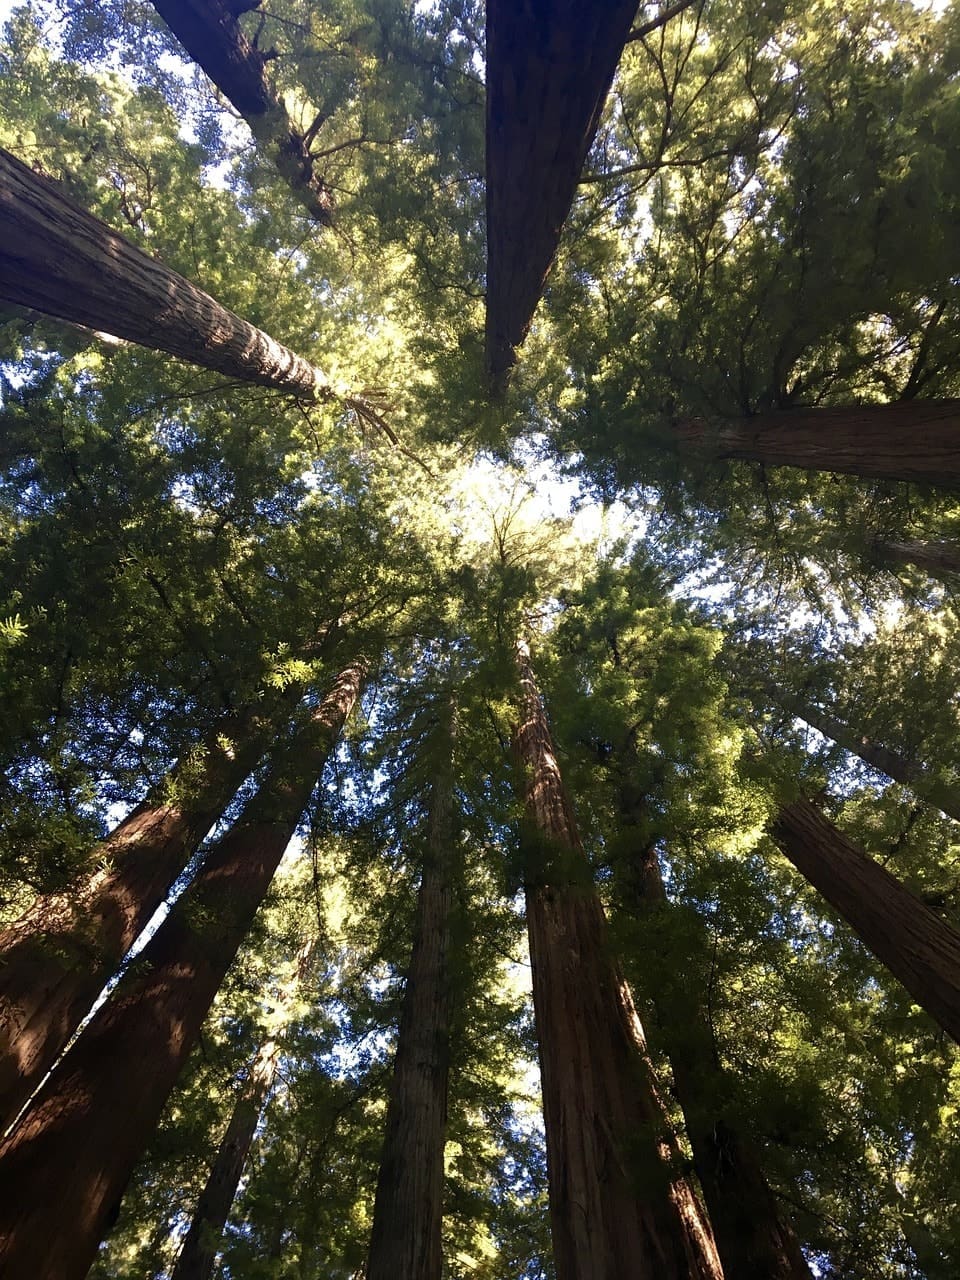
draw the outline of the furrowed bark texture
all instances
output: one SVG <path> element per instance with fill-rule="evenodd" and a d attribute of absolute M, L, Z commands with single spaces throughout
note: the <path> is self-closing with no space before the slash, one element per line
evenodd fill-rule
<path fill-rule="evenodd" d="M 244 119 L 257 141 L 308 213 L 322 225 L 331 224 L 332 196 L 315 172 L 305 136 L 293 126 L 266 73 L 266 56 L 249 42 L 236 17 L 237 7 L 219 0 L 154 0 L 154 6 L 181 45 Z M 259 7 L 255 2 L 245 8 Z"/>
<path fill-rule="evenodd" d="M 756 1146 L 741 1125 L 729 1119 L 730 1090 L 724 1071 L 715 1058 L 711 1025 L 700 994 L 686 986 L 681 1028 L 676 1025 L 677 1009 L 662 1010 L 661 1018 L 678 1101 L 682 1110 L 724 1274 L 729 1278 L 749 1277 L 758 1280 L 813 1280 L 792 1226 L 766 1180 Z M 647 915 L 670 910 L 654 848 L 640 851 L 631 885 L 641 911 Z"/>
<path fill-rule="evenodd" d="M 263 1042 L 251 1067 L 242 1092 L 238 1098 L 174 1268 L 171 1280 L 211 1280 L 223 1232 L 243 1173 L 261 1113 L 275 1081 L 281 1053 L 281 1040 L 276 1034 Z M 281 1013 L 291 1004 L 311 962 L 316 940 L 312 937 L 300 951 L 294 976 L 280 988 L 276 1007 Z"/>
<path fill-rule="evenodd" d="M 770 466 L 788 466 L 811 470 L 847 473 L 865 477 L 911 481 L 953 490 L 960 487 L 960 400 L 914 400 L 878 405 L 792 409 L 735 420 L 709 421 L 697 418 L 676 423 L 673 429 L 677 445 L 719 460 L 740 459 L 757 461 Z"/>
<path fill-rule="evenodd" d="M 332 398 L 328 382 L 318 369 L 224 307 L 181 276 L 147 255 L 67 198 L 56 182 L 38 175 L 11 154 L 0 150 L 0 299 L 11 302 L 169 354 L 235 379 L 294 393 L 306 399 Z"/>
<path fill-rule="evenodd" d="M 270 884 L 271 879 L 360 690 L 365 666 L 361 661 L 342 672 L 306 727 L 285 745 L 275 767 L 232 828 L 213 849 L 190 889 L 178 902 L 109 1001 L 97 1013 L 42 1086 L 28 1112 L 0 1148 L 0 1275 L 35 1280 L 83 1280 L 117 1208 L 133 1168 L 148 1142 L 186 1058 L 197 1041 L 206 1014 Z"/>
<path fill-rule="evenodd" d="M 487 283 L 486 350 L 488 367 L 495 391 L 502 392 L 541 295 L 600 115 L 638 6 L 631 0 L 607 0 L 602 5 L 589 0 L 489 0 L 486 11 L 486 90 Z"/>
<path fill-rule="evenodd" d="M 526 895 L 533 992 L 541 1072 L 553 1244 L 558 1280 L 715 1280 L 723 1275 L 707 1220 L 688 1181 L 679 1175 L 679 1152 L 656 1087 L 630 992 L 609 950 L 604 917 L 561 778 L 525 644 L 516 649 L 522 699 L 522 721 L 516 733 L 517 756 L 525 774 L 527 877 Z"/>
<path fill-rule="evenodd" d="M 955 589 L 960 583 L 960 545 L 944 540 L 877 540 L 872 547 L 873 558 L 882 564 L 894 567 L 906 566 L 919 568 Z"/>
<path fill-rule="evenodd" d="M 366 1280 L 440 1280 L 442 1267 L 441 1234 L 445 1136 L 449 1066 L 449 1029 L 451 1005 L 449 962 L 453 900 L 451 865 L 456 839 L 453 805 L 452 721 L 445 727 L 447 752 L 431 790 L 426 853 L 418 897 L 414 942 L 398 1036 L 395 1064 L 378 1179 Z"/>
<path fill-rule="evenodd" d="M 91 854 L 92 873 L 63 892 L 41 896 L 20 919 L 0 933 L 0 1133 L 11 1123 L 89 1011 L 104 986 L 209 831 L 264 752 L 267 743 L 248 715 L 226 718 L 204 744 L 204 763 L 197 777 L 191 764 L 174 770 L 170 780 L 174 795 L 179 786 L 183 798 L 165 803 L 145 800 Z"/>
<path fill-rule="evenodd" d="M 868 949 L 880 960 L 945 1032 L 960 1043 L 960 935 L 893 876 L 849 840 L 808 801 L 803 798 L 782 808 L 772 828 L 773 838 L 787 857 L 853 930 Z"/>
<path fill-rule="evenodd" d="M 960 792 L 930 777 L 923 766 L 857 733 L 850 727 L 821 709 L 767 685 L 768 692 L 774 701 L 852 754 L 856 755 L 873 768 L 914 791 L 917 796 L 935 806 L 944 813 L 960 821 Z"/>

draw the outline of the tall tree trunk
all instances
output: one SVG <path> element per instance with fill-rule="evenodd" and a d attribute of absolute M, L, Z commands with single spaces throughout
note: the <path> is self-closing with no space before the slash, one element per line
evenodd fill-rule
<path fill-rule="evenodd" d="M 245 120 L 255 138 L 309 214 L 323 225 L 330 225 L 333 203 L 331 193 L 314 171 L 307 137 L 295 128 L 266 74 L 267 56 L 248 41 L 237 19 L 237 13 L 258 8 L 259 0 L 233 4 L 220 0 L 154 0 L 154 6 L 183 47 Z"/>
<path fill-rule="evenodd" d="M 960 935 L 882 866 L 869 857 L 832 824 L 807 800 L 801 799 L 783 807 L 772 827 L 772 836 L 787 857 L 847 923 L 867 947 L 905 987 L 921 1007 L 953 1038 L 960 1043 Z"/>
<path fill-rule="evenodd" d="M 559 771 L 525 643 L 517 645 L 522 721 L 516 730 L 516 751 L 524 772 L 526 896 L 534 1004 L 541 1072 L 553 1243 L 558 1280 L 714 1280 L 722 1274 L 709 1226 L 689 1182 L 679 1174 L 680 1156 L 655 1084 L 631 994 L 609 950 L 606 923 Z"/>
<path fill-rule="evenodd" d="M 210 1280 L 223 1233 L 247 1159 L 261 1113 L 275 1081 L 281 1053 L 280 1028 L 260 1046 L 250 1069 L 242 1092 L 236 1102 L 172 1274 L 172 1280 Z M 316 938 L 310 938 L 300 951 L 293 975 L 279 990 L 275 1011 L 281 1021 L 305 976 L 315 950 Z"/>
<path fill-rule="evenodd" d="M 960 489 L 960 400 L 913 400 L 877 405 L 790 409 L 734 420 L 689 419 L 674 424 L 673 432 L 677 445 L 716 459 L 747 459 L 770 465 L 924 483 L 948 489 Z"/>
<path fill-rule="evenodd" d="M 90 855 L 91 873 L 62 892 L 41 896 L 21 918 L 0 933 L 0 1133 L 7 1128 L 60 1053 L 205 836 L 267 748 L 264 730 L 250 714 L 226 717 L 204 743 L 202 765 L 198 769 L 189 759 L 176 768 L 168 781 L 169 798 L 148 799 L 138 806 Z"/>
<path fill-rule="evenodd" d="M 852 754 L 856 755 L 873 768 L 914 791 L 916 795 L 960 822 L 960 792 L 930 777 L 923 766 L 857 733 L 849 726 L 822 710 L 779 689 L 770 682 L 763 682 L 770 697 L 786 710 L 799 718 Z"/>
<path fill-rule="evenodd" d="M 439 746 L 437 771 L 431 790 L 426 847 L 418 899 L 413 949 L 405 992 L 376 1195 L 366 1280 L 440 1280 L 442 1265 L 441 1239 L 444 1141 L 447 1115 L 449 1025 L 451 1012 L 449 960 L 453 898 L 451 875 L 456 839 L 453 786 L 453 707 L 439 731 L 446 740 Z"/>
<path fill-rule="evenodd" d="M 903 566 L 920 568 L 933 577 L 954 588 L 960 587 L 960 544 L 945 540 L 890 540 L 876 539 L 871 546 L 872 557 L 882 564 L 897 568 Z"/>
<path fill-rule="evenodd" d="M 180 275 L 160 264 L 67 198 L 57 183 L 36 173 L 9 153 L 0 149 L 0 299 L 122 338 L 219 372 L 231 378 L 290 392 L 307 399 L 334 399 L 334 393 L 321 371 L 224 307 Z"/>
<path fill-rule="evenodd" d="M 213 849 L 194 882 L 141 953 L 128 976 L 90 1022 L 38 1092 L 29 1111 L 0 1148 L 0 1275 L 38 1280 L 82 1280 L 117 1209 L 133 1167 L 147 1145 L 188 1053 L 197 1041 L 206 1014 L 270 884 L 271 879 L 360 690 L 365 664 L 359 661 L 343 671 L 304 729 L 285 743 L 270 774 L 231 829 Z"/>
<path fill-rule="evenodd" d="M 783 1213 L 765 1177 L 756 1147 L 737 1119 L 730 1115 L 731 1088 L 715 1055 L 714 1039 L 702 992 L 692 988 L 685 977 L 683 1009 L 659 1009 L 656 992 L 650 999 L 659 1012 L 677 1095 L 683 1114 L 724 1273 L 730 1280 L 813 1280 L 789 1218 Z M 640 851 L 627 879 L 627 894 L 647 917 L 670 909 L 654 847 Z"/>

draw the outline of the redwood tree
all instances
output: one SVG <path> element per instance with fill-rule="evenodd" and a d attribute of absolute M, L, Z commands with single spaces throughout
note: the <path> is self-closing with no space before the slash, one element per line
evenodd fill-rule
<path fill-rule="evenodd" d="M 188 1053 L 197 1042 L 205 1016 L 248 929 L 359 692 L 367 664 L 359 659 L 344 669 L 302 730 L 281 747 L 272 769 L 229 832 L 218 842 L 191 886 L 144 949 L 125 980 L 87 1026 L 35 1096 L 30 1109 L 0 1148 L 0 1272 L 46 1280 L 82 1280 L 117 1209 L 134 1164 L 147 1144 Z"/>

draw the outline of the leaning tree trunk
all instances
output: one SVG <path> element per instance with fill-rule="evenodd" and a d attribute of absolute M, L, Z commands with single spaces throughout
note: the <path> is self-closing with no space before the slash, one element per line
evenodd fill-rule
<path fill-rule="evenodd" d="M 881 564 L 896 568 L 904 566 L 918 568 L 954 589 L 960 587 L 960 544 L 945 540 L 890 540 L 876 539 L 871 546 L 871 557 Z"/>
<path fill-rule="evenodd" d="M 787 466 L 810 470 L 848 473 L 864 477 L 910 481 L 951 489 L 960 488 L 960 400 L 913 400 L 881 405 L 789 409 L 735 420 L 687 419 L 674 424 L 673 433 L 677 446 L 718 460 L 741 459 L 757 461 L 770 466 Z"/>
<path fill-rule="evenodd" d="M 211 1280 L 223 1232 L 238 1188 L 264 1105 L 274 1085 L 280 1060 L 281 1042 L 279 1029 L 261 1045 L 251 1066 L 243 1089 L 236 1102 L 173 1270 L 171 1280 Z M 311 937 L 300 950 L 293 976 L 280 989 L 274 1015 L 280 1014 L 283 1021 L 310 964 L 317 940 Z"/>
<path fill-rule="evenodd" d="M 609 949 L 606 922 L 563 785 L 525 643 L 517 646 L 522 721 L 516 730 L 516 753 L 524 773 L 526 896 L 534 1004 L 541 1072 L 553 1247 L 558 1280 L 714 1280 L 722 1275 L 709 1225 L 688 1181 L 680 1173 L 679 1151 L 656 1087 L 630 992 Z"/>
<path fill-rule="evenodd" d="M 832 824 L 807 800 L 801 799 L 783 807 L 772 827 L 773 838 L 787 857 L 847 923 L 867 947 L 903 985 L 915 1000 L 951 1037 L 960 1042 L 960 935 L 876 861 L 869 857 Z"/>
<path fill-rule="evenodd" d="M 154 6 L 182 46 L 244 119 L 260 147 L 276 167 L 306 211 L 321 224 L 330 225 L 333 203 L 331 193 L 314 170 L 309 148 L 310 139 L 293 124 L 266 73 L 267 56 L 248 40 L 237 20 L 238 13 L 259 8 L 259 0 L 241 0 L 241 4 L 217 0 L 154 0 Z"/>
<path fill-rule="evenodd" d="M 960 791 L 930 777 L 925 767 L 855 732 L 852 728 L 820 709 L 778 689 L 774 684 L 765 681 L 764 685 L 770 697 L 787 711 L 806 722 L 820 733 L 886 776 L 910 789 L 920 798 L 935 806 L 944 813 L 960 821 Z"/>
<path fill-rule="evenodd" d="M 206 739 L 200 768 L 188 759 L 175 769 L 167 782 L 168 798 L 149 799 L 138 806 L 90 855 L 91 873 L 62 892 L 41 896 L 21 918 L 0 933 L 0 1133 L 8 1127 L 91 1008 L 95 1000 L 202 841 L 266 749 L 265 730 L 250 715 L 226 717 Z"/>
<path fill-rule="evenodd" d="M 130 973 L 82 1032 L 37 1093 L 28 1112 L 0 1148 L 0 1275 L 38 1280 L 82 1280 L 117 1209 L 133 1167 L 147 1145 L 188 1053 L 198 1040 L 203 1020 L 251 923 L 361 687 L 365 664 L 359 661 L 343 671 L 306 726 L 284 746 L 273 769 L 231 829 L 213 849 L 194 882 L 141 953 Z"/>
<path fill-rule="evenodd" d="M 9 153 L 0 149 L 0 300 L 17 304 L 172 355 L 235 379 L 294 393 L 305 399 L 335 399 L 325 374 L 263 332 L 244 321 L 181 276 L 143 252 L 70 200 L 57 183 L 36 173 Z"/>
<path fill-rule="evenodd" d="M 394 1073 L 387 1113 L 365 1280 L 440 1280 L 442 1268 L 441 1236 L 445 1130 L 447 1114 L 449 1026 L 451 1007 L 449 960 L 453 898 L 451 874 L 456 838 L 453 804 L 453 715 L 439 730 L 446 737 L 430 797 L 427 840 L 418 899 L 413 949 L 398 1035 Z"/>
<path fill-rule="evenodd" d="M 660 1009 L 656 992 L 650 1000 L 658 1010 L 675 1086 L 725 1276 L 761 1280 L 813 1280 L 792 1225 L 766 1180 L 756 1146 L 730 1111 L 731 1090 L 726 1074 L 715 1057 L 714 1040 L 701 993 L 684 980 L 684 1009 Z M 647 918 L 670 910 L 655 849 L 642 849 L 627 878 L 627 895 Z"/>

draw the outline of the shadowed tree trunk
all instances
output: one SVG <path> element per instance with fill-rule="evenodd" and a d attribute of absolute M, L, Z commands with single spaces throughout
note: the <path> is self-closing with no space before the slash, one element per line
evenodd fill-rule
<path fill-rule="evenodd" d="M 606 922 L 557 765 L 550 735 L 525 644 L 519 643 L 516 654 L 521 693 L 521 722 L 516 731 L 516 753 L 524 774 L 526 895 L 534 1005 L 541 1072 L 553 1244 L 558 1280 L 714 1280 L 722 1275 L 708 1222 L 688 1181 L 680 1175 L 680 1154 L 657 1090 L 631 995 L 608 946 Z"/>
<path fill-rule="evenodd" d="M 771 699 L 791 714 L 801 719 L 845 750 L 857 756 L 873 768 L 914 791 L 917 796 L 935 806 L 944 813 L 960 821 L 960 792 L 930 777 L 922 765 L 870 740 L 828 713 L 781 690 L 769 682 L 764 682 L 764 687 Z"/>
<path fill-rule="evenodd" d="M 171 1280 L 211 1280 L 223 1232 L 240 1182 L 263 1108 L 275 1081 L 281 1053 L 280 1029 L 262 1044 L 251 1066 L 243 1089 L 235 1105 L 173 1271 Z M 316 945 L 316 938 L 311 938 L 302 948 L 292 977 L 280 988 L 275 1009 L 282 1021 L 309 967 Z"/>
<path fill-rule="evenodd" d="M 309 150 L 309 138 L 295 128 L 266 74 L 267 56 L 250 43 L 237 20 L 238 13 L 259 8 L 258 0 L 244 0 L 240 3 L 228 3 L 223 0 L 154 0 L 154 6 L 182 46 L 244 119 L 264 154 L 271 160 L 309 214 L 323 225 L 331 224 L 332 196 L 315 172 Z"/>
<path fill-rule="evenodd" d="M 847 923 L 873 955 L 885 965 L 924 1010 L 952 1037 L 960 1043 L 960 935 L 875 860 L 871 859 L 804 798 L 783 807 L 772 827 L 772 836 L 786 856 Z"/>
<path fill-rule="evenodd" d="M 167 781 L 168 796 L 143 801 L 90 855 L 91 873 L 62 892 L 41 896 L 21 918 L 0 933 L 0 1133 L 7 1128 L 91 1008 L 94 1001 L 215 822 L 267 748 L 265 727 L 248 714 L 226 717 L 204 743 L 201 765 L 182 761 Z"/>
<path fill-rule="evenodd" d="M 256 914 L 280 860 L 360 690 L 366 663 L 359 661 L 344 670 L 303 729 L 285 743 L 267 777 L 231 829 L 212 850 L 190 888 L 177 903 L 112 996 L 88 1024 L 37 1093 L 28 1112 L 0 1148 L 0 1275 L 38 1280 L 82 1280 L 118 1207 L 132 1170 L 148 1142 L 186 1058 L 198 1040 L 203 1020 Z"/>
<path fill-rule="evenodd" d="M 789 409 L 735 420 L 689 419 L 674 424 L 673 433 L 677 446 L 718 460 L 739 459 L 757 461 L 769 466 L 782 466 L 928 484 L 952 490 L 960 487 L 960 400 L 915 400 L 876 405 Z"/>
<path fill-rule="evenodd" d="M 954 588 L 960 587 L 960 545 L 946 540 L 877 540 L 871 546 L 872 558 L 881 564 L 896 568 L 903 566 L 918 568 Z"/>
<path fill-rule="evenodd" d="M 660 1010 L 656 991 L 650 999 L 658 1010 L 676 1089 L 725 1276 L 758 1280 L 813 1280 L 791 1224 L 765 1178 L 758 1151 L 740 1121 L 730 1115 L 731 1090 L 724 1071 L 716 1057 L 714 1039 L 701 991 L 691 988 L 688 976 L 683 982 L 682 1008 L 671 998 L 671 1007 Z M 629 870 L 626 894 L 647 918 L 670 911 L 655 849 L 650 847 L 636 855 L 636 865 Z M 630 821 L 624 805 L 625 821 Z"/>
<path fill-rule="evenodd" d="M 486 9 L 486 112 L 487 271 L 486 354 L 494 391 L 502 392 L 541 295 L 617 65 L 637 10 L 636 0 L 535 0 L 489 0 Z"/>
<path fill-rule="evenodd" d="M 56 182 L 38 175 L 10 154 L 0 149 L 0 299 L 137 343 L 239 380 L 290 392 L 306 399 L 335 399 L 333 392 L 321 371 L 224 307 L 206 293 L 137 248 L 68 198 Z"/>
<path fill-rule="evenodd" d="M 449 1025 L 451 1012 L 450 959 L 453 894 L 451 875 L 456 839 L 453 785 L 453 709 L 450 705 L 440 726 L 435 779 L 431 787 L 426 846 L 417 906 L 414 941 L 397 1042 L 393 1080 L 387 1114 L 365 1280 L 440 1280 L 442 1267 L 441 1234 L 445 1131 L 447 1114 Z"/>

